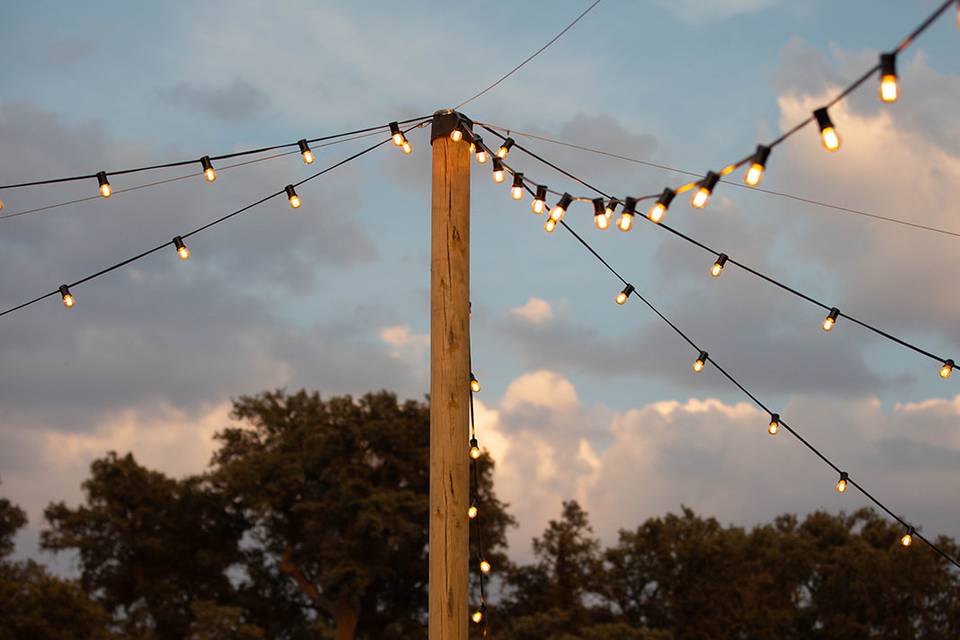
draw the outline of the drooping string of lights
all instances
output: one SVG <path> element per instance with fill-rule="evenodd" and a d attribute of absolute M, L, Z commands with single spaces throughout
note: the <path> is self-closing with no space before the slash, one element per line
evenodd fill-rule
<path fill-rule="evenodd" d="M 487 600 L 486 585 L 487 576 L 492 569 L 492 565 L 486 557 L 484 549 L 480 520 L 481 512 L 481 502 L 479 492 L 481 478 L 479 468 L 479 461 L 482 455 L 477 437 L 474 402 L 474 395 L 480 391 L 481 386 L 473 371 L 472 358 L 472 339 L 469 350 L 470 381 L 469 386 L 469 444 L 468 454 L 470 462 L 470 483 L 471 487 L 470 502 L 467 514 L 468 520 L 473 524 L 477 542 L 477 564 L 479 580 L 480 598 L 478 605 L 472 612 L 470 618 L 473 623 L 482 626 L 483 638 L 487 638 L 489 633 L 489 604 Z"/>
<path fill-rule="evenodd" d="M 718 278 L 727 264 L 732 264 L 761 279 L 828 312 L 822 324 L 824 331 L 831 331 L 842 317 L 880 336 L 937 362 L 939 376 L 944 379 L 950 378 L 956 365 L 954 359 L 940 356 L 869 323 L 841 311 L 835 306 L 827 304 L 786 284 L 781 281 L 729 256 L 726 252 L 717 250 L 682 232 L 662 222 L 663 214 L 676 194 L 672 189 L 666 189 L 658 196 L 625 197 L 622 202 L 570 172 L 492 129 L 483 127 L 488 131 L 506 141 L 510 141 L 510 147 L 518 149 L 588 188 L 607 199 L 601 214 L 596 198 L 576 197 L 564 192 L 557 203 L 550 211 L 550 215 L 545 224 L 545 231 L 553 232 L 574 200 L 593 203 L 595 227 L 606 229 L 617 207 L 621 206 L 621 214 L 616 225 L 622 231 L 629 231 L 637 214 L 636 207 L 638 202 L 656 197 L 657 201 L 642 218 L 716 257 L 710 268 L 711 275 Z M 529 188 L 535 189 L 532 210 L 536 213 L 546 210 L 544 200 L 550 188 L 531 180 L 521 173 Z M 511 167 L 511 173 L 517 174 Z M 501 160 L 501 167 L 506 166 Z"/>
<path fill-rule="evenodd" d="M 190 258 L 190 252 L 184 241 L 189 238 L 208 229 L 258 206 L 280 195 L 285 195 L 291 207 L 295 209 L 299 208 L 302 202 L 296 191 L 296 188 L 356 159 L 392 141 L 396 144 L 395 136 L 387 138 L 363 149 L 325 168 L 241 208 L 153 247 L 71 283 L 61 285 L 56 289 L 28 301 L 6 309 L 0 312 L 1 317 L 37 303 L 47 298 L 60 294 L 64 307 L 69 308 L 75 307 L 76 299 L 72 290 L 78 286 L 172 246 L 181 260 Z M 411 130 L 424 126 L 432 120 L 432 116 L 399 132 L 406 142 L 405 134 Z M 405 154 L 410 152 L 404 147 Z"/>
<path fill-rule="evenodd" d="M 561 226 L 565 229 L 625 286 L 614 298 L 617 304 L 624 305 L 634 294 L 693 349 L 696 354 L 692 367 L 694 373 L 701 373 L 709 363 L 770 417 L 766 431 L 771 435 L 776 435 L 783 428 L 839 475 L 835 490 L 843 494 L 851 485 L 890 517 L 904 527 L 904 532 L 898 542 L 904 547 L 911 546 L 914 538 L 920 539 L 944 559 L 960 569 L 960 560 L 953 557 L 928 538 L 917 531 L 915 527 L 894 512 L 823 453 L 783 419 L 780 413 L 772 410 L 693 340 L 644 296 L 629 282 L 579 234 L 564 219 L 565 210 L 574 198 L 565 192 L 552 209 L 546 228 Z M 823 329 L 829 331 L 839 316 L 839 310 L 832 308 L 823 323 Z M 525 185 L 525 190 L 536 198 L 543 193 L 540 185 L 529 180 Z M 729 259 L 721 254 L 712 267 L 718 276 Z M 947 360 L 941 370 L 940 377 L 948 377 L 954 366 L 953 360 Z M 628 198 L 624 205 L 626 212 L 631 211 L 636 199 Z M 515 175 L 516 171 L 505 162 L 501 161 L 502 171 L 507 171 Z M 595 215 L 606 215 L 606 207 L 602 214 L 595 210 Z M 582 183 L 587 184 L 571 174 L 567 174 Z M 610 200 L 610 196 L 597 190 L 603 196 Z M 544 201 L 542 209 L 548 209 Z"/>

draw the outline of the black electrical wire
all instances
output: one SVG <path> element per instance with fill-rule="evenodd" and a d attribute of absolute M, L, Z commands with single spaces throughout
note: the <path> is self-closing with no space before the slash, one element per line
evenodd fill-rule
<path fill-rule="evenodd" d="M 482 512 L 479 498 L 480 478 L 478 460 L 471 458 L 470 464 L 473 483 L 473 490 L 471 498 L 471 506 L 477 507 L 477 513 L 473 520 L 476 524 L 477 544 L 479 557 L 481 561 L 485 558 L 480 519 Z M 482 570 L 479 572 L 480 604 L 484 608 L 482 621 L 485 638 L 489 628 L 489 612 L 486 608 L 487 602 L 485 586 L 485 576 Z M 474 393 L 473 388 L 469 387 L 469 424 L 471 440 L 476 438 L 476 431 L 474 401 Z M 468 344 L 468 366 L 473 377 L 472 352 L 472 332 Z"/>
<path fill-rule="evenodd" d="M 946 364 L 948 359 L 940 356 L 898 337 L 873 325 L 840 311 L 838 315 L 887 339 L 927 357 L 941 364 Z M 767 275 L 748 265 L 733 258 L 728 258 L 728 262 L 741 268 L 749 273 L 802 299 L 826 310 L 830 310 L 833 305 L 828 305 L 772 277 Z M 512 146 L 529 155 L 535 159 L 603 196 L 609 199 L 610 195 L 522 145 L 516 143 Z M 723 253 L 708 246 L 692 237 L 677 230 L 663 222 L 654 222 L 644 215 L 640 217 L 655 226 L 663 229 L 713 255 L 719 255 Z M 502 134 L 486 126 L 481 126 L 495 136 L 505 139 Z M 640 196 L 638 200 L 653 198 L 658 196 Z"/>
<path fill-rule="evenodd" d="M 200 157 L 192 159 L 112 171 L 104 171 L 109 176 L 125 175 L 139 172 L 197 164 Z M 0 185 L 0 190 L 84 180 L 96 178 L 97 173 L 67 177 L 39 180 L 7 185 Z M 227 159 L 243 156 L 257 154 L 280 149 L 298 146 L 298 142 L 292 142 L 225 154 L 208 156 L 211 161 Z M 307 143 L 315 143 L 374 131 L 388 128 L 389 125 L 385 124 L 331 135 L 308 139 Z M 400 121 L 399 124 L 405 124 L 422 121 L 432 116 L 421 116 Z"/>
<path fill-rule="evenodd" d="M 105 268 L 71 283 L 67 283 L 68 289 L 80 285 L 132 263 L 174 244 L 174 240 L 170 240 Z M 281 189 L 256 201 L 179 236 L 182 240 L 197 234 L 268 201 L 277 196 L 285 193 L 285 189 Z M 372 151 L 389 142 L 389 137 L 313 174 L 298 182 L 293 186 L 299 186 L 327 173 Z M 34 304 L 59 293 L 59 288 L 29 301 L 4 310 L 0 313 L 1 317 Z M 403 131 L 405 133 L 430 121 L 430 117 Z"/>

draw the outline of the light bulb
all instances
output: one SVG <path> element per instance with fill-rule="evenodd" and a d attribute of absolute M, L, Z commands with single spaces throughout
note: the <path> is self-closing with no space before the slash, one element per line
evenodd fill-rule
<path fill-rule="evenodd" d="M 0 209 L 1 211 L 4 207 L 4 204 L 2 200 L 0 200 Z"/>
<path fill-rule="evenodd" d="M 950 377 L 955 366 L 955 362 L 951 359 L 947 359 L 943 364 L 939 371 L 940 378 L 946 379 Z"/>
<path fill-rule="evenodd" d="M 606 209 L 602 198 L 597 198 L 593 200 L 595 212 L 594 213 L 594 219 L 595 225 L 598 229 L 605 230 L 609 228 L 609 218 L 606 213 Z"/>
<path fill-rule="evenodd" d="M 623 305 L 635 290 L 634 286 L 631 284 L 627 284 L 623 290 L 616 296 L 615 300 L 618 305 Z"/>
<path fill-rule="evenodd" d="M 405 138 L 403 133 L 400 131 L 398 122 L 391 122 L 389 125 L 390 130 L 393 144 L 398 147 L 402 146 L 403 142 Z"/>
<path fill-rule="evenodd" d="M 484 574 L 488 574 L 492 568 L 491 564 L 487 560 L 483 559 L 485 560 L 481 560 L 479 567 L 481 572 Z"/>
<path fill-rule="evenodd" d="M 768 433 L 771 435 L 776 435 L 779 429 L 780 423 L 780 415 L 775 413 L 771 414 L 771 418 L 768 427 Z"/>
<path fill-rule="evenodd" d="M 818 124 L 820 130 L 823 147 L 827 150 L 833 152 L 839 150 L 841 143 L 840 139 L 833 125 L 826 108 L 821 108 L 814 111 L 814 116 Z"/>
<path fill-rule="evenodd" d="M 523 174 L 522 172 L 516 172 L 514 175 L 511 191 L 511 196 L 513 199 L 518 201 L 523 199 L 525 192 Z"/>
<path fill-rule="evenodd" d="M 839 493 L 843 493 L 847 490 L 849 475 L 845 472 L 840 472 L 840 478 L 837 483 L 836 489 Z"/>
<path fill-rule="evenodd" d="M 312 164 L 315 159 L 314 155 L 307 142 L 305 138 L 298 141 L 298 145 L 301 152 L 302 159 L 305 164 Z M 396 144 L 396 141 L 393 143 Z"/>
<path fill-rule="evenodd" d="M 477 378 L 471 372 L 470 388 L 472 392 L 477 393 L 481 390 L 481 386 Z"/>
<path fill-rule="evenodd" d="M 609 220 L 615 212 L 618 205 L 620 205 L 620 200 L 613 198 L 607 202 L 604 213 Z"/>
<path fill-rule="evenodd" d="M 452 131 L 450 135 L 450 139 L 454 142 L 459 142 L 463 137 L 463 132 L 458 127 Z"/>
<path fill-rule="evenodd" d="M 617 222 L 618 229 L 623 232 L 627 232 L 632 228 L 633 218 L 635 214 L 636 202 L 637 202 L 636 198 L 626 196 L 620 216 Z"/>
<path fill-rule="evenodd" d="M 202 166 L 204 176 L 207 181 L 212 183 L 216 180 L 217 176 L 216 172 L 213 167 L 209 156 L 203 156 L 200 161 Z"/>
<path fill-rule="evenodd" d="M 712 266 L 710 272 L 713 277 L 719 277 L 721 274 L 728 259 L 728 255 L 720 253 L 718 258 Z"/>
<path fill-rule="evenodd" d="M 478 508 L 475 504 L 471 504 L 468 510 L 468 518 L 472 520 L 476 518 L 478 514 Z"/>
<path fill-rule="evenodd" d="M 545 200 L 547 193 L 547 187 L 543 185 L 538 185 L 535 197 L 531 205 L 531 210 L 534 214 L 539 215 L 543 213 L 545 209 Z"/>
<path fill-rule="evenodd" d="M 288 196 L 289 203 L 292 208 L 299 208 L 301 205 L 301 201 L 295 190 L 293 185 L 287 185 L 285 188 L 286 195 Z"/>
<path fill-rule="evenodd" d="M 404 140 L 401 147 L 404 153 L 408 155 L 412 153 L 412 147 L 410 143 L 405 139 Z"/>
<path fill-rule="evenodd" d="M 720 175 L 710 170 L 702 181 L 699 182 L 699 187 L 691 200 L 692 205 L 696 208 L 704 208 L 709 200 L 713 190 L 719 180 Z"/>
<path fill-rule="evenodd" d="M 908 547 L 912 545 L 913 540 L 912 529 L 903 534 L 900 539 L 900 544 L 904 547 Z"/>
<path fill-rule="evenodd" d="M 751 162 L 750 166 L 744 175 L 744 181 L 748 186 L 755 187 L 761 183 L 771 149 L 769 146 L 762 145 L 758 145 Z"/>
<path fill-rule="evenodd" d="M 102 171 L 97 173 L 97 177 L 99 185 L 99 192 L 101 196 L 105 198 L 109 198 L 112 194 L 112 189 L 105 172 Z"/>
<path fill-rule="evenodd" d="M 67 285 L 62 285 L 58 288 L 62 298 L 63 305 L 67 308 L 72 308 L 75 304 L 75 300 L 68 288 Z"/>
<path fill-rule="evenodd" d="M 172 241 L 175 247 L 176 251 L 178 255 L 181 260 L 187 260 L 190 256 L 190 252 L 182 240 L 181 236 L 175 236 Z"/>
<path fill-rule="evenodd" d="M 481 604 L 479 608 L 472 614 L 471 619 L 475 624 L 479 624 L 483 621 L 486 610 L 486 604 Z"/>
<path fill-rule="evenodd" d="M 708 355 L 706 351 L 700 351 L 700 352 L 692 367 L 693 371 L 696 373 L 702 372 L 704 368 L 707 361 Z"/>
<path fill-rule="evenodd" d="M 471 459 L 476 460 L 480 457 L 481 454 L 476 437 L 472 437 L 469 443 L 470 444 L 469 455 Z"/>
<path fill-rule="evenodd" d="M 475 136 L 472 149 L 475 153 L 476 160 L 480 164 L 484 164 L 489 160 L 489 156 L 484 145 L 483 144 L 481 136 Z"/>
<path fill-rule="evenodd" d="M 564 216 L 573 199 L 569 193 L 564 193 L 559 201 L 553 208 L 550 213 L 550 219 L 558 223 Z"/>
<path fill-rule="evenodd" d="M 659 223 L 669 208 L 670 204 L 676 195 L 675 191 L 669 188 L 665 188 L 655 204 L 648 213 L 648 218 L 654 222 Z"/>
<path fill-rule="evenodd" d="M 837 321 L 839 314 L 839 310 L 835 307 L 830 310 L 828 316 L 823 320 L 822 327 L 824 331 L 831 331 L 835 325 Z"/>
<path fill-rule="evenodd" d="M 897 100 L 899 94 L 898 87 L 898 80 L 896 70 L 896 53 L 885 53 L 880 55 L 880 78 L 879 95 L 881 100 L 887 103 L 891 103 Z"/>
<path fill-rule="evenodd" d="M 499 184 L 503 182 L 505 178 L 505 174 L 503 165 L 499 158 L 495 158 L 493 162 L 493 171 L 492 175 L 494 182 Z"/>
<path fill-rule="evenodd" d="M 501 159 L 505 159 L 515 142 L 513 138 L 507 137 L 498 150 L 496 155 Z"/>

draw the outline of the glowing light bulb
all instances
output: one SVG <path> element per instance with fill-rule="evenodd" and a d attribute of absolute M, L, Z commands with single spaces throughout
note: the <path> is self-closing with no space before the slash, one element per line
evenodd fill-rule
<path fill-rule="evenodd" d="M 507 137 L 498 150 L 496 155 L 501 159 L 505 159 L 515 142 L 513 138 Z"/>
<path fill-rule="evenodd" d="M 768 427 L 768 433 L 771 435 L 776 435 L 779 429 L 780 423 L 780 415 L 775 413 L 771 414 L 771 418 Z"/>
<path fill-rule="evenodd" d="M 314 155 L 307 142 L 305 138 L 298 141 L 298 145 L 301 152 L 302 159 L 305 164 L 312 164 L 315 159 Z"/>
<path fill-rule="evenodd" d="M 823 320 L 822 327 L 824 331 L 831 331 L 836 324 L 839 314 L 839 310 L 835 307 L 830 310 L 828 316 Z"/>
<path fill-rule="evenodd" d="M 288 196 L 289 203 L 292 208 L 299 208 L 301 205 L 301 201 L 295 190 L 293 185 L 287 185 L 285 188 L 286 195 Z"/>
<path fill-rule="evenodd" d="M 479 567 L 481 572 L 484 574 L 488 574 L 492 568 L 491 564 L 487 560 L 483 559 L 485 560 L 481 560 Z"/>
<path fill-rule="evenodd" d="M 463 137 L 463 133 L 459 126 L 453 130 L 450 135 L 450 139 L 454 142 L 459 142 Z"/>
<path fill-rule="evenodd" d="M 493 171 L 492 175 L 494 182 L 499 184 L 503 182 L 505 178 L 505 173 L 503 165 L 499 158 L 494 158 L 493 163 Z"/>
<path fill-rule="evenodd" d="M 472 614 L 471 619 L 475 624 L 479 624 L 483 621 L 486 610 L 486 604 L 481 604 L 479 608 Z"/>
<path fill-rule="evenodd" d="M 552 218 L 548 217 L 544 225 L 545 232 L 551 233 L 555 230 L 557 226 L 557 222 Z"/>
<path fill-rule="evenodd" d="M 594 213 L 594 221 L 597 228 L 601 230 L 605 230 L 609 228 L 609 218 L 606 214 L 606 209 L 602 198 L 597 198 L 593 200 L 595 212 Z"/>
<path fill-rule="evenodd" d="M 3 210 L 4 206 L 4 204 L 2 200 L 0 200 L 0 210 Z"/>
<path fill-rule="evenodd" d="M 814 116 L 818 124 L 820 130 L 823 147 L 828 151 L 834 152 L 840 149 L 841 143 L 840 139 L 833 125 L 826 108 L 821 108 L 814 111 Z"/>
<path fill-rule="evenodd" d="M 524 181 L 522 172 L 516 172 L 514 175 L 511 191 L 511 197 L 516 201 L 522 200 L 525 194 Z"/>
<path fill-rule="evenodd" d="M 615 212 L 617 207 L 621 204 L 619 200 L 613 197 L 607 204 L 605 208 L 604 213 L 609 220 Z"/>
<path fill-rule="evenodd" d="M 190 252 L 182 240 L 181 236 L 175 236 L 173 239 L 173 243 L 175 247 L 176 251 L 178 255 L 181 260 L 187 260 L 190 256 Z"/>
<path fill-rule="evenodd" d="M 400 147 L 403 143 L 405 139 L 404 134 L 400 130 L 398 122 L 391 122 L 389 126 L 391 134 L 392 142 L 394 145 Z"/>
<path fill-rule="evenodd" d="M 627 284 L 623 290 L 616 296 L 615 300 L 618 305 L 623 305 L 635 290 L 634 286 L 631 284 Z"/>
<path fill-rule="evenodd" d="M 632 197 L 626 197 L 623 206 L 620 217 L 617 222 L 618 229 L 623 232 L 627 232 L 632 228 L 637 200 Z"/>
<path fill-rule="evenodd" d="M 692 368 L 695 373 L 700 373 L 704 368 L 707 361 L 708 355 L 706 351 L 700 351 L 699 355 L 693 364 Z"/>
<path fill-rule="evenodd" d="M 471 372 L 470 388 L 472 392 L 477 393 L 481 390 L 481 386 L 477 378 Z"/>
<path fill-rule="evenodd" d="M 475 504 L 471 504 L 468 510 L 468 518 L 471 520 L 475 519 L 478 515 L 478 508 Z"/>
<path fill-rule="evenodd" d="M 849 477 L 846 472 L 841 472 L 840 477 L 836 485 L 836 489 L 839 493 L 843 493 L 847 490 Z"/>
<path fill-rule="evenodd" d="M 718 258 L 712 266 L 710 272 L 713 277 L 719 277 L 721 274 L 728 259 L 728 255 L 720 253 Z"/>
<path fill-rule="evenodd" d="M 472 146 L 473 145 L 472 151 L 474 151 L 476 159 L 479 164 L 484 164 L 489 160 L 489 156 L 483 143 L 481 136 L 475 136 Z"/>
<path fill-rule="evenodd" d="M 710 170 L 702 181 L 699 182 L 699 187 L 692 198 L 690 203 L 696 208 L 704 208 L 709 200 L 712 192 L 719 180 L 720 175 Z"/>
<path fill-rule="evenodd" d="M 59 287 L 59 291 L 62 297 L 62 301 L 63 305 L 67 308 L 72 308 L 75 304 L 75 300 L 68 288 L 67 285 L 62 285 Z"/>
<path fill-rule="evenodd" d="M 204 176 L 207 181 L 212 183 L 216 180 L 217 176 L 216 172 L 213 167 L 209 156 L 203 156 L 200 161 L 202 166 Z"/>
<path fill-rule="evenodd" d="M 955 362 L 951 359 L 947 359 L 943 364 L 939 371 L 939 375 L 942 379 L 946 379 L 950 377 L 955 366 Z"/>
<path fill-rule="evenodd" d="M 648 218 L 652 221 L 658 223 L 661 221 L 666 212 L 667 212 L 672 201 L 676 195 L 675 191 L 669 188 L 665 188 L 655 204 L 648 213 Z"/>
<path fill-rule="evenodd" d="M 897 100 L 899 94 L 898 85 L 898 80 L 896 70 L 896 53 L 885 53 L 880 55 L 880 78 L 879 95 L 881 100 L 887 103 L 891 103 Z"/>
<path fill-rule="evenodd" d="M 770 147 L 763 145 L 758 145 L 751 162 L 750 166 L 744 175 L 744 182 L 749 186 L 754 187 L 760 184 L 762 180 L 768 158 L 771 151 Z"/>
<path fill-rule="evenodd" d="M 479 448 L 477 439 L 474 436 L 469 443 L 470 444 L 469 455 L 471 459 L 476 460 L 481 456 L 481 452 Z"/>
<path fill-rule="evenodd" d="M 97 177 L 99 185 L 99 192 L 101 196 L 105 198 L 109 198 L 112 194 L 112 189 L 105 172 L 102 171 L 97 173 Z"/>
<path fill-rule="evenodd" d="M 405 138 L 401 147 L 404 153 L 408 155 L 412 154 L 412 147 L 410 143 L 409 143 Z"/>
<path fill-rule="evenodd" d="M 550 213 L 550 219 L 558 223 L 564 216 L 566 212 L 573 200 L 572 196 L 568 193 L 564 193 L 559 201 L 553 208 Z"/>
<path fill-rule="evenodd" d="M 545 200 L 547 193 L 547 187 L 543 185 L 538 185 L 534 199 L 531 205 L 531 210 L 534 214 L 539 215 L 543 213 L 545 209 Z"/>
<path fill-rule="evenodd" d="M 900 539 L 900 544 L 904 547 L 908 547 L 912 545 L 913 539 L 913 530 L 911 529 L 902 535 Z"/>

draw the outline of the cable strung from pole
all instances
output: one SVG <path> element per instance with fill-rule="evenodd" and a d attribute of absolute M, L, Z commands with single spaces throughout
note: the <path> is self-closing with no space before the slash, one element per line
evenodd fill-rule
<path fill-rule="evenodd" d="M 661 228 L 719 258 L 723 258 L 718 270 L 714 275 L 718 277 L 727 263 L 735 265 L 753 275 L 829 312 L 834 317 L 830 327 L 824 326 L 825 331 L 831 330 L 837 319 L 842 317 L 880 336 L 937 362 L 941 365 L 939 371 L 940 378 L 949 378 L 955 366 L 953 359 L 942 357 L 857 318 L 842 312 L 838 309 L 806 294 L 731 257 L 726 253 L 710 247 L 692 237 L 677 230 L 664 223 L 657 215 L 656 205 L 643 219 Z M 514 142 L 511 146 L 523 152 L 613 202 L 614 200 L 609 194 L 521 145 Z M 658 198 L 658 204 L 673 198 L 671 194 L 665 193 L 658 196 L 642 196 L 635 198 L 625 198 L 624 203 L 630 203 L 629 211 L 625 204 L 621 216 L 632 224 L 632 219 L 636 217 L 633 204 L 645 199 Z M 525 173 L 523 179 L 536 187 L 538 193 L 546 193 L 547 189 L 542 185 L 526 178 Z M 551 211 L 551 219 L 547 223 L 549 232 L 562 220 L 554 217 Z M 493 129 L 483 127 L 505 141 L 509 140 Z M 565 215 L 569 203 L 561 199 L 560 205 Z M 629 230 L 629 226 L 625 229 L 623 225 L 618 223 L 618 227 L 622 230 Z M 511 173 L 515 173 L 511 167 L 503 164 Z M 612 213 L 616 205 L 608 210 Z"/>
<path fill-rule="evenodd" d="M 486 575 L 492 568 L 485 555 L 480 520 L 482 505 L 479 496 L 480 481 L 479 460 L 482 455 L 477 437 L 475 420 L 474 395 L 480 391 L 481 386 L 473 371 L 472 358 L 472 338 L 468 345 L 468 365 L 470 369 L 469 398 L 469 406 L 470 434 L 468 454 L 470 461 L 470 469 L 472 488 L 470 495 L 470 503 L 467 514 L 468 520 L 474 524 L 477 538 L 480 598 L 480 602 L 478 606 L 471 614 L 470 618 L 473 623 L 482 626 L 484 638 L 488 637 L 489 629 L 489 618 L 488 605 L 485 584 Z"/>
<path fill-rule="evenodd" d="M 189 252 L 182 241 L 258 206 L 282 194 L 287 195 L 290 205 L 297 209 L 300 205 L 299 197 L 294 189 L 360 157 L 390 142 L 392 138 L 388 138 L 370 146 L 295 183 L 289 185 L 256 201 L 181 235 L 176 236 L 173 240 L 165 242 L 73 282 L 62 285 L 57 289 L 10 308 L 0 311 L 0 317 L 4 316 L 56 295 L 61 295 L 64 306 L 71 308 L 75 306 L 76 300 L 70 289 L 90 281 L 171 246 L 175 249 L 181 259 L 185 259 L 184 250 L 189 258 Z M 407 128 L 403 133 L 422 126 L 431 121 L 432 117 Z"/>

